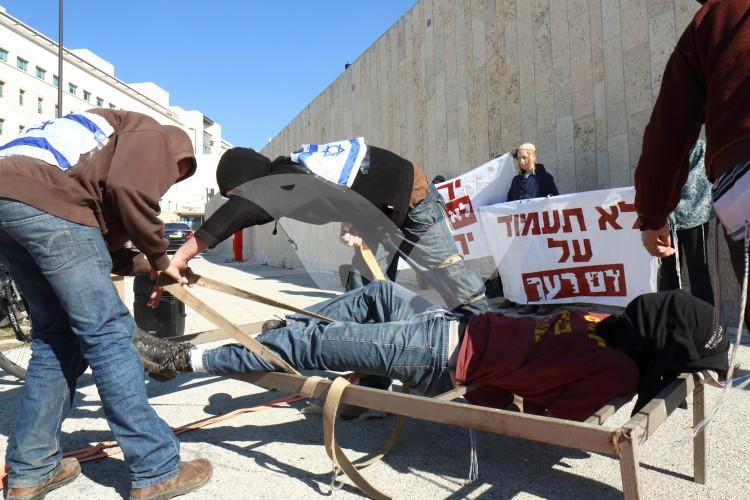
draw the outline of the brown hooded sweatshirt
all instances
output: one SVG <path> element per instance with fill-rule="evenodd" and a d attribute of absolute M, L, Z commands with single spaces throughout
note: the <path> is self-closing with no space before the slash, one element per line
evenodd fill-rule
<path fill-rule="evenodd" d="M 115 129 L 105 146 L 82 157 L 75 166 L 65 171 L 43 161 L 24 156 L 10 156 L 0 159 L 0 197 L 19 201 L 66 220 L 83 225 L 99 227 L 113 256 L 113 272 L 129 274 L 136 270 L 147 270 L 134 259 L 134 255 L 124 250 L 124 244 L 129 240 L 144 254 L 153 269 L 164 270 L 170 264 L 166 252 L 168 244 L 163 237 L 163 223 L 158 217 L 160 210 L 159 201 L 171 185 L 194 174 L 196 163 L 191 142 L 186 133 L 177 127 L 161 125 L 152 118 L 140 113 L 116 110 L 92 109 L 87 112 L 102 116 Z M 186 158 L 193 159 L 193 168 L 180 179 L 177 162 Z"/>

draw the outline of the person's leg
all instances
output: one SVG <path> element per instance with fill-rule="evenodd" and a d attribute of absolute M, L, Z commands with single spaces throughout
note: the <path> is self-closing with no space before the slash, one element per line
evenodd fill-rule
<path fill-rule="evenodd" d="M 131 340 L 135 324 L 118 295 L 110 279 L 111 260 L 104 241 L 97 228 L 77 225 L 22 204 L 13 202 L 3 205 L 0 225 L 7 234 L 28 251 L 65 312 L 70 328 L 77 338 L 81 353 L 92 369 L 94 378 L 110 428 L 122 448 L 131 472 L 132 485 L 137 488 L 149 486 L 168 480 L 179 473 L 179 443 L 169 427 L 156 414 L 148 402 L 143 381 L 143 366 Z M 20 452 L 36 443 L 18 442 L 17 448 Z M 44 370 L 33 366 L 40 363 L 32 357 L 31 370 L 38 373 Z M 30 398 L 33 390 L 27 390 L 23 397 Z M 24 458 L 16 454 L 13 458 L 22 462 Z"/>
<path fill-rule="evenodd" d="M 725 233 L 725 236 L 729 251 L 730 257 L 734 272 L 741 288 L 745 272 L 745 253 L 744 241 L 740 240 L 734 240 Z M 744 319 L 745 325 L 750 331 L 750 300 L 748 300 L 745 305 L 745 317 Z M 748 294 L 750 298 L 750 290 Z"/>
<path fill-rule="evenodd" d="M 290 364 L 301 370 L 353 371 L 365 374 L 392 377 L 421 392 L 432 393 L 445 390 L 450 378 L 446 368 L 448 357 L 448 330 L 451 317 L 441 312 L 426 314 L 409 320 L 387 323 L 360 324 L 351 322 L 339 322 L 330 324 L 314 321 L 307 324 L 297 324 L 276 329 L 263 334 L 257 338 L 261 343 L 279 355 Z M 203 352 L 202 364 L 208 373 L 218 375 L 276 370 L 274 366 L 264 361 L 240 345 L 234 344 L 220 347 Z"/>
<path fill-rule="evenodd" d="M 348 278 L 344 287 L 346 291 L 350 291 L 366 285 L 371 282 L 369 269 L 360 252 L 357 248 L 354 253 L 352 260 Z M 380 269 L 386 269 L 386 275 L 391 281 L 395 281 L 397 273 L 397 259 L 389 260 L 389 254 L 382 244 L 376 243 L 370 248 L 375 250 L 373 254 Z M 370 241 L 378 241 L 371 238 Z"/>
<path fill-rule="evenodd" d="M 710 279 L 710 274 L 708 262 L 708 258 L 707 237 L 709 229 L 709 223 L 707 222 L 702 225 L 687 229 L 677 231 L 681 257 L 684 261 L 687 267 L 691 293 L 695 296 L 713 305 L 713 291 Z"/>
<path fill-rule="evenodd" d="M 377 323 L 404 320 L 425 311 L 432 306 L 430 302 L 402 286 L 392 282 L 383 280 L 368 283 L 367 285 L 309 307 L 308 310 L 336 320 L 360 323 L 379 322 Z M 292 319 L 302 319 L 296 315 Z"/>
<path fill-rule="evenodd" d="M 399 252 L 400 257 L 407 261 L 418 272 L 424 272 L 424 277 L 441 295 L 450 309 L 461 307 L 473 312 L 484 312 L 492 309 L 486 300 L 484 284 L 477 274 L 467 268 L 458 250 L 449 228 L 439 194 L 432 185 L 426 198 L 408 211 L 402 230 L 405 241 L 393 242 L 402 249 L 408 249 L 403 253 Z"/>
<path fill-rule="evenodd" d="M 29 254 L 0 228 L 0 253 L 7 259 L 10 271 L 33 312 L 32 319 L 32 357 L 29 364 L 15 428 L 8 451 L 8 462 L 11 468 L 9 488 L 24 488 L 36 486 L 46 482 L 55 476 L 61 467 L 62 455 L 60 436 L 62 422 L 72 408 L 77 377 L 85 370 L 87 365 L 81 355 L 78 340 L 71 331 L 65 314 L 59 302 Z"/>

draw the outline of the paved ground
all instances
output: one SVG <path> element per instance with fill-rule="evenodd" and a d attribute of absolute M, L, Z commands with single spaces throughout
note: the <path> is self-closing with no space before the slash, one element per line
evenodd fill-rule
<path fill-rule="evenodd" d="M 467 430 L 410 420 L 399 443 L 387 460 L 367 469 L 365 473 L 377 486 L 399 498 L 513 498 L 592 499 L 621 498 L 619 464 L 610 458 L 579 451 L 531 443 L 480 432 L 478 442 L 480 480 L 466 485 L 469 460 L 469 434 Z M 184 498 L 314 498 L 330 495 L 330 465 L 322 446 L 321 418 L 301 413 L 302 402 L 288 407 L 251 413 L 181 436 L 183 458 L 208 457 L 215 466 L 214 478 L 204 489 Z M 749 498 L 747 488 L 750 466 L 747 450 L 750 446 L 750 391 L 732 391 L 709 429 L 709 485 L 701 486 L 690 482 L 692 471 L 689 431 L 692 412 L 679 410 L 641 450 L 641 481 L 644 498 L 705 499 Z M 241 382 L 205 376 L 185 376 L 165 384 L 146 382 L 153 406 L 173 427 L 259 403 L 280 396 Z M 222 263 L 211 257 L 195 260 L 195 271 L 303 306 L 322 300 L 332 294 L 313 288 L 307 276 L 293 270 Z M 108 499 L 127 497 L 129 487 L 126 468 L 120 457 L 84 464 L 82 476 L 73 484 L 51 494 L 47 498 L 87 498 Z M 81 378 L 77 398 L 77 408 L 63 425 L 63 445 L 68 450 L 110 439 L 90 373 Z M 393 418 L 337 423 L 340 444 L 353 458 L 377 450 L 393 426 Z M 274 309 L 200 290 L 206 300 L 238 325 L 272 318 Z M 21 384 L 0 375 L 0 454 L 4 455 L 17 413 Z M 212 328 L 211 324 L 188 311 L 187 334 Z M 346 481 L 343 488 L 332 493 L 334 498 L 355 498 L 360 496 Z M 739 355 L 744 366 L 750 366 L 750 348 L 746 341 Z M 625 407 L 610 422 L 626 421 L 629 407 Z M 709 403 L 714 401 L 719 391 L 709 389 Z"/>

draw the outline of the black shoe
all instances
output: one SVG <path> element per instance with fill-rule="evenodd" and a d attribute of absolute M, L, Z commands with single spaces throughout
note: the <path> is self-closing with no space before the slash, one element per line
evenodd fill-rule
<path fill-rule="evenodd" d="M 286 325 L 286 321 L 281 319 L 271 319 L 264 322 L 261 327 L 261 332 L 266 333 L 271 330 L 287 326 Z"/>
<path fill-rule="evenodd" d="M 174 378 L 177 374 L 192 371 L 190 363 L 190 345 L 159 338 L 138 328 L 133 338 L 133 342 L 138 350 L 144 365 L 145 370 L 155 379 L 163 382 Z"/>

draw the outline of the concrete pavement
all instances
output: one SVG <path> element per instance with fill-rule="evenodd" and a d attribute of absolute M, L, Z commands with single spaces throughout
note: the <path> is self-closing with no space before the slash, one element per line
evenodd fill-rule
<path fill-rule="evenodd" d="M 375 485 L 399 498 L 621 498 L 619 463 L 610 458 L 579 451 L 531 443 L 492 434 L 478 433 L 479 481 L 466 485 L 469 462 L 469 434 L 468 430 L 411 420 L 394 450 L 386 459 L 363 472 Z M 323 448 L 321 418 L 301 413 L 302 402 L 291 406 L 250 413 L 181 436 L 183 458 L 207 457 L 214 463 L 214 477 L 206 487 L 183 498 L 316 498 L 330 494 L 331 466 Z M 708 484 L 704 486 L 691 483 L 692 467 L 689 434 L 692 412 L 678 410 L 641 451 L 641 482 L 644 498 L 706 499 L 748 498 L 747 483 L 750 471 L 747 449 L 750 445 L 750 391 L 732 391 L 708 430 Z M 192 374 L 166 383 L 146 382 L 153 407 L 170 425 L 176 426 L 257 404 L 281 396 L 242 382 Z M 307 275 L 298 271 L 224 262 L 217 256 L 196 259 L 192 268 L 213 278 L 304 307 L 333 295 L 314 287 Z M 63 425 L 63 446 L 68 450 L 111 439 L 89 372 L 80 379 L 76 408 Z M 127 468 L 120 457 L 84 464 L 82 476 L 72 484 L 51 494 L 47 498 L 126 498 L 129 487 Z M 392 418 L 337 423 L 337 434 L 341 445 L 352 459 L 378 450 L 394 425 Z M 284 312 L 269 307 L 195 288 L 196 292 L 235 324 L 255 323 Z M 0 452 L 4 455 L 17 413 L 21 385 L 0 373 Z M 207 321 L 188 310 L 186 334 L 214 328 Z M 332 493 L 333 498 L 356 498 L 361 497 L 345 478 L 343 488 Z M 743 366 L 750 366 L 750 348 L 747 341 L 739 353 Z M 630 404 L 612 418 L 610 424 L 627 420 Z M 708 388 L 709 409 L 719 393 L 716 389 Z M 132 305 L 132 283 L 127 281 L 127 304 Z"/>

